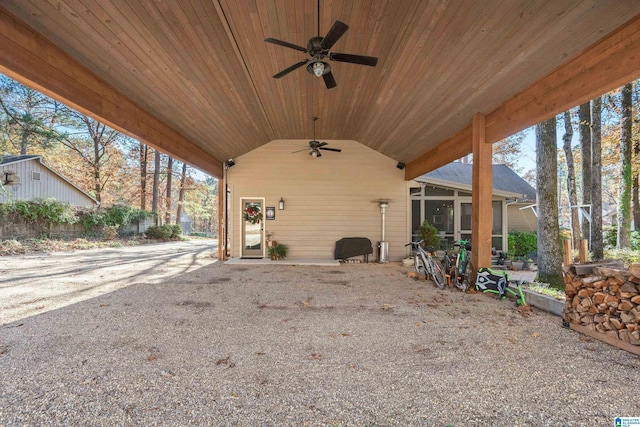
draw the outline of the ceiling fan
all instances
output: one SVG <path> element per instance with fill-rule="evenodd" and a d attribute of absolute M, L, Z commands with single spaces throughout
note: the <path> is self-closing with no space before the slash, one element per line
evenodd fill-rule
<path fill-rule="evenodd" d="M 339 39 L 348 29 L 348 25 L 340 21 L 335 21 L 333 25 L 324 37 L 320 37 L 320 6 L 318 1 L 318 35 L 309 39 L 306 48 L 290 43 L 272 38 L 265 39 L 264 41 L 286 47 L 303 52 L 309 55 L 311 59 L 301 61 L 289 67 L 274 75 L 273 77 L 278 79 L 295 70 L 305 65 L 308 72 L 324 79 L 327 90 L 336 87 L 336 82 L 331 71 L 331 67 L 327 60 L 365 65 L 375 67 L 379 59 L 374 57 L 341 53 L 329 53 L 329 51 Z"/>
<path fill-rule="evenodd" d="M 309 153 L 312 157 L 317 158 L 322 156 L 320 150 L 330 151 L 337 152 L 341 152 L 341 149 L 331 148 L 325 146 L 329 144 L 326 142 L 321 142 L 316 140 L 315 133 L 315 122 L 319 119 L 316 117 L 312 117 L 313 123 L 314 121 L 313 128 L 314 126 L 313 133 L 313 140 L 308 142 L 309 146 L 311 150 Z M 306 148 L 299 150 L 292 152 L 296 153 L 307 150 Z"/>

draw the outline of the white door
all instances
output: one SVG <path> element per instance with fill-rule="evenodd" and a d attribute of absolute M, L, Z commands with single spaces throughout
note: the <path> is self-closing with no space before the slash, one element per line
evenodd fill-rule
<path fill-rule="evenodd" d="M 241 198 L 241 216 L 240 220 L 242 225 L 242 251 L 241 256 L 247 258 L 264 258 L 264 198 Z"/>

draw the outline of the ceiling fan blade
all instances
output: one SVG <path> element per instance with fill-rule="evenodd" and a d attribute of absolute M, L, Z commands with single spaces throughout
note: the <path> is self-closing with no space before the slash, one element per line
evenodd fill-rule
<path fill-rule="evenodd" d="M 317 149 L 322 150 L 337 152 L 341 152 L 341 149 L 329 148 L 324 147 L 320 147 Z"/>
<path fill-rule="evenodd" d="M 307 62 L 308 61 L 304 60 L 289 67 L 274 75 L 273 78 L 279 79 L 292 71 L 306 64 Z"/>
<path fill-rule="evenodd" d="M 293 153 L 291 154 L 300 152 L 304 151 L 307 151 L 308 149 L 309 148 L 305 148 L 300 150 L 298 150 L 290 153 Z"/>
<path fill-rule="evenodd" d="M 322 75 L 323 79 L 327 88 L 328 90 L 337 86 L 336 82 L 332 74 L 332 72 L 330 72 Z"/>
<path fill-rule="evenodd" d="M 328 145 L 328 143 L 326 142 L 321 142 L 316 146 L 318 147 L 322 147 Z"/>
<path fill-rule="evenodd" d="M 337 41 L 348 29 L 348 25 L 340 21 L 335 21 L 333 25 L 321 42 L 321 46 L 323 50 L 330 50 L 331 48 Z"/>
<path fill-rule="evenodd" d="M 268 38 L 263 41 L 267 42 L 286 47 L 307 53 L 308 52 L 306 48 L 290 43 L 276 39 L 272 38 Z"/>
<path fill-rule="evenodd" d="M 377 57 L 364 56 L 360 55 L 356 55 L 340 53 L 332 53 L 329 55 L 329 59 L 334 61 L 351 63 L 369 66 L 375 67 L 377 65 L 378 59 Z"/>

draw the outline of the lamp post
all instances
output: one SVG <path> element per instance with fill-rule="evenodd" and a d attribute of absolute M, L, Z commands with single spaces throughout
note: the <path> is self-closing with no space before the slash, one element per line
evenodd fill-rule
<path fill-rule="evenodd" d="M 386 214 L 386 210 L 389 204 L 389 199 L 378 199 L 381 215 L 381 240 L 378 244 L 378 263 L 384 263 L 388 262 L 388 257 L 389 253 L 388 242 L 385 241 L 385 230 Z"/>

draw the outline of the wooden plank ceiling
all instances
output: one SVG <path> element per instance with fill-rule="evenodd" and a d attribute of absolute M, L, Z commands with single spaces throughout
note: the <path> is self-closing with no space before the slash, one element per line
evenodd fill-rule
<path fill-rule="evenodd" d="M 48 39 L 145 110 L 214 157 L 222 160 L 239 156 L 275 139 L 307 139 L 312 137 L 312 116 L 318 116 L 317 137 L 323 140 L 356 140 L 398 161 L 409 163 L 470 124 L 474 114 L 493 110 L 640 13 L 640 0 L 402 0 L 320 0 L 319 32 L 316 0 L 0 0 L 0 7 Z M 277 81 L 270 76 L 307 57 L 302 52 L 263 42 L 267 36 L 305 46 L 310 37 L 325 34 L 336 19 L 349 24 L 349 29 L 330 51 L 380 57 L 376 68 L 331 61 L 337 87 L 327 91 L 322 80 L 306 72 L 304 66 Z"/>

